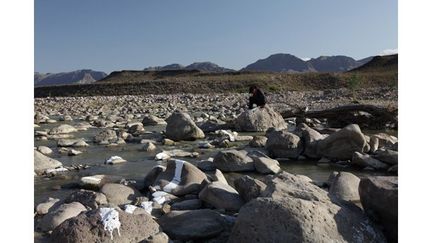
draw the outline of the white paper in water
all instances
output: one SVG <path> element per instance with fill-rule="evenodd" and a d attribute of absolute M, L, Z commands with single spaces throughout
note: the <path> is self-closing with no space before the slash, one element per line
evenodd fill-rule
<path fill-rule="evenodd" d="M 172 190 L 176 188 L 181 181 L 181 177 L 183 165 L 184 165 L 185 161 L 176 159 L 175 161 L 176 165 L 175 173 L 173 178 L 163 189 L 163 191 L 168 192 L 172 192 Z"/>
<path fill-rule="evenodd" d="M 149 201 L 145 202 L 143 202 L 141 203 L 141 207 L 144 208 L 147 213 L 151 214 L 153 208 L 152 206 L 153 202 Z"/>
<path fill-rule="evenodd" d="M 120 232 L 120 228 L 121 224 L 119 218 L 119 213 L 113 208 L 99 208 L 99 213 L 101 217 L 102 224 L 104 225 L 104 230 L 108 230 L 110 233 L 111 240 L 113 240 L 113 235 L 112 233 L 116 228 L 119 235 L 120 236 L 121 236 Z"/>
<path fill-rule="evenodd" d="M 168 195 L 168 193 L 163 191 L 157 191 L 152 194 L 153 200 L 154 202 L 158 202 L 157 203 L 162 205 L 165 201 L 170 201 L 164 196 Z"/>
<path fill-rule="evenodd" d="M 134 205 L 129 205 L 131 204 L 125 206 L 125 212 L 132 214 L 133 214 L 133 213 L 137 207 Z"/>
<path fill-rule="evenodd" d="M 115 160 L 119 160 L 123 161 L 124 159 L 119 156 L 112 156 L 107 160 L 106 161 L 107 164 L 113 163 Z"/>

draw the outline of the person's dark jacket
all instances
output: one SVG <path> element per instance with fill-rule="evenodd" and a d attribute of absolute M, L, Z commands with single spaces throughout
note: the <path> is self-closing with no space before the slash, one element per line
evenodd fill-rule
<path fill-rule="evenodd" d="M 259 107 L 263 107 L 266 103 L 266 101 L 265 97 L 263 93 L 260 89 L 256 89 L 256 92 L 250 97 L 249 98 L 249 109 L 252 109 L 254 104 L 255 104 Z"/>

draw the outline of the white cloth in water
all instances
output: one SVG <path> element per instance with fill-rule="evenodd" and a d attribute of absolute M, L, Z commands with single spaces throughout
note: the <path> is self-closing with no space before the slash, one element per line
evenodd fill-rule
<path fill-rule="evenodd" d="M 44 172 L 48 174 L 54 172 L 64 172 L 69 170 L 63 167 L 59 167 L 59 168 L 52 169 L 48 169 Z"/>
<path fill-rule="evenodd" d="M 171 199 L 164 197 L 169 194 L 168 193 L 163 191 L 157 191 L 152 194 L 153 200 L 154 202 L 158 202 L 157 203 L 162 205 L 165 201 L 169 201 Z"/>
<path fill-rule="evenodd" d="M 155 158 L 157 159 L 155 160 L 167 160 L 171 157 L 164 151 L 162 152 L 161 152 L 157 154 L 156 154 Z"/>
<path fill-rule="evenodd" d="M 153 208 L 152 206 L 153 202 L 149 201 L 145 202 L 143 202 L 141 203 L 141 207 L 144 208 L 147 213 L 151 214 Z"/>
<path fill-rule="evenodd" d="M 119 218 L 119 213 L 113 208 L 99 208 L 99 213 L 101 217 L 102 222 L 104 226 L 104 230 L 108 230 L 110 233 L 111 240 L 113 240 L 113 236 L 112 232 L 116 229 L 120 237 L 121 236 L 120 232 L 120 228 L 121 224 Z"/>
<path fill-rule="evenodd" d="M 176 188 L 181 181 L 181 177 L 183 165 L 184 165 L 185 161 L 176 159 L 175 161 L 176 165 L 175 172 L 173 179 L 166 185 L 163 187 L 163 191 L 171 193 L 170 192 Z"/>
<path fill-rule="evenodd" d="M 115 161 L 125 161 L 124 159 L 119 156 L 112 156 L 104 163 L 109 164 L 111 164 Z"/>
<path fill-rule="evenodd" d="M 125 212 L 132 214 L 133 214 L 133 213 L 137 207 L 138 206 L 132 205 L 128 204 L 130 205 L 126 205 L 125 208 Z"/>
<path fill-rule="evenodd" d="M 235 140 L 235 136 L 229 132 L 225 130 L 219 130 L 217 131 L 218 133 L 219 134 L 228 136 L 229 140 L 229 141 L 234 142 Z"/>

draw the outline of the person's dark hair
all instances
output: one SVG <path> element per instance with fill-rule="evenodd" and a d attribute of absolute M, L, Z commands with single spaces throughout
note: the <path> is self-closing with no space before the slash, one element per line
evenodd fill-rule
<path fill-rule="evenodd" d="M 249 93 L 253 93 L 254 90 L 258 88 L 256 85 L 251 85 L 249 89 Z"/>

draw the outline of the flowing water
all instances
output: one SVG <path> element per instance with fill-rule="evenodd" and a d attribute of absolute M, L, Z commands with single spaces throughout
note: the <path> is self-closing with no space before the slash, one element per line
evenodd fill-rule
<path fill-rule="evenodd" d="M 34 181 L 35 205 L 45 200 L 49 197 L 64 198 L 77 188 L 72 186 L 79 182 L 79 177 L 98 174 L 118 175 L 131 180 L 142 181 L 147 172 L 149 172 L 153 166 L 164 163 L 153 159 L 156 153 L 150 153 L 141 150 L 143 144 L 134 144 L 128 143 L 123 145 L 113 146 L 97 145 L 92 142 L 93 137 L 105 128 L 91 128 L 85 131 L 81 131 L 70 133 L 76 138 L 84 138 L 90 146 L 85 148 L 74 148 L 83 152 L 83 153 L 76 156 L 70 156 L 58 153 L 56 140 L 34 140 L 35 147 L 43 145 L 51 148 L 54 152 L 48 156 L 54 158 L 62 162 L 64 166 L 83 164 L 89 165 L 89 168 L 75 171 L 70 171 L 54 177 L 50 178 L 35 176 Z M 349 171 L 361 177 L 367 175 L 385 174 L 385 172 L 379 172 L 367 171 L 335 164 L 323 164 L 316 161 L 304 160 L 297 161 L 291 160 L 280 160 L 281 168 L 286 171 L 295 174 L 305 175 L 316 181 L 322 182 L 326 181 L 332 171 Z M 182 158 L 185 160 L 195 164 L 199 161 L 212 157 L 220 150 L 226 150 L 226 148 L 204 149 L 198 149 L 198 145 L 199 141 L 187 141 L 175 146 L 169 146 L 157 145 L 158 149 L 167 150 L 178 149 L 182 149 L 189 152 L 196 151 L 201 155 L 197 158 Z M 74 125 L 78 122 L 58 122 L 53 124 L 42 124 L 34 130 L 43 131 L 64 124 Z M 115 155 L 119 156 L 127 160 L 126 163 L 111 165 L 105 165 L 104 161 L 108 158 Z M 235 178 L 245 174 L 258 178 L 264 177 L 255 173 L 224 173 L 231 185 Z M 237 149 L 256 150 L 263 150 L 246 146 L 248 141 L 235 142 L 233 148 Z M 146 131 L 154 131 L 159 132 L 165 130 L 165 126 L 145 126 Z M 261 135 L 264 133 L 241 133 L 239 135 Z M 369 131 L 368 134 L 382 131 Z"/>

